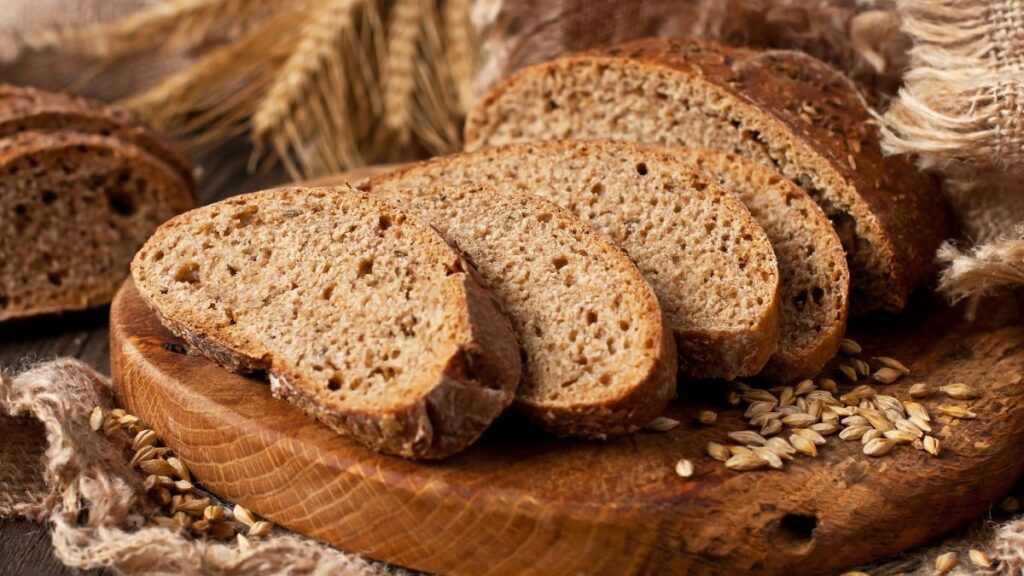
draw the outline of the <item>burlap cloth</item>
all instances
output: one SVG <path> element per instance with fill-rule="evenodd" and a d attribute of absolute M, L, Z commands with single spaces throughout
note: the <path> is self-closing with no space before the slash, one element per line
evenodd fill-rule
<path fill-rule="evenodd" d="M 142 477 L 130 469 L 123 444 L 89 429 L 89 415 L 95 405 L 111 408 L 112 401 L 108 379 L 78 360 L 60 359 L 29 368 L 17 375 L 3 374 L 0 378 L 0 517 L 24 517 L 50 524 L 54 554 L 67 566 L 82 569 L 108 567 L 117 573 L 180 574 L 397 575 L 402 573 L 283 531 L 256 543 L 250 552 L 240 555 L 234 542 L 222 543 L 211 540 L 195 540 L 171 529 L 144 524 L 154 512 L 153 504 L 142 494 Z"/>

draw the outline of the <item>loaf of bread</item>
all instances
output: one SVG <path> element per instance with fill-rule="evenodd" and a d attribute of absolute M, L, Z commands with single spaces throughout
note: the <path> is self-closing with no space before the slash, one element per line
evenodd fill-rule
<path fill-rule="evenodd" d="M 193 206 L 195 185 L 192 167 L 184 157 L 128 117 L 79 99 L 0 85 L 0 320 L 89 308 L 109 303 L 127 273 L 132 256 L 160 223 Z"/>
<path fill-rule="evenodd" d="M 284 188 L 236 197 L 183 214 L 161 226 L 133 260 L 132 275 L 141 295 L 170 330 L 186 340 L 194 350 L 235 371 L 267 370 L 274 394 L 288 399 L 334 429 L 380 451 L 413 458 L 438 458 L 457 452 L 473 442 L 511 401 L 520 378 L 520 360 L 511 326 L 468 265 L 435 231 L 389 206 L 346 187 Z"/>
<path fill-rule="evenodd" d="M 678 345 L 680 373 L 688 378 L 732 378 L 757 374 L 776 350 L 779 337 L 779 275 L 770 241 L 741 202 L 689 167 L 683 158 L 671 151 L 641 147 L 630 142 L 594 141 L 554 141 L 508 145 L 433 159 L 369 180 L 363 187 L 378 192 L 400 187 L 419 188 L 451 184 L 491 184 L 504 194 L 526 191 L 562 206 L 610 238 L 628 253 L 656 292 Z"/>
<path fill-rule="evenodd" d="M 384 187 L 372 195 L 434 226 L 470 260 L 493 291 L 502 309 L 508 314 L 518 337 L 523 363 L 523 375 L 514 406 L 536 423 L 555 434 L 599 438 L 635 431 L 660 414 L 676 389 L 676 356 L 670 330 L 665 326 L 656 296 L 632 261 L 618 247 L 563 209 L 528 193 L 477 186 Z"/>
<path fill-rule="evenodd" d="M 812 57 L 796 52 L 758 52 L 689 39 L 649 39 L 569 56 L 521 70 L 495 87 L 470 113 L 464 130 L 467 149 L 540 139 L 583 138 L 627 139 L 647 144 L 697 146 L 724 150 L 773 167 L 802 188 L 818 203 L 832 221 L 847 254 L 851 276 L 851 305 L 861 312 L 882 307 L 893 312 L 904 307 L 909 291 L 928 283 L 934 272 L 933 255 L 948 228 L 947 210 L 933 181 L 904 157 L 882 156 L 877 127 L 857 91 L 844 76 Z"/>
<path fill-rule="evenodd" d="M 718 182 L 747 206 L 768 235 L 776 254 L 780 274 L 782 334 L 776 351 L 760 374 L 762 379 L 785 383 L 816 376 L 838 350 L 845 330 L 848 307 L 849 274 L 842 245 L 825 214 L 805 192 L 772 169 L 732 154 L 706 149 L 674 149 L 682 158 Z"/>

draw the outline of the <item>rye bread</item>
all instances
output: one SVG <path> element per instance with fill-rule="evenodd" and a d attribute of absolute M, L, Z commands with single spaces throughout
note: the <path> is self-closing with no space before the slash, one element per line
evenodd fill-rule
<path fill-rule="evenodd" d="M 518 336 L 523 363 L 523 376 L 514 405 L 531 420 L 557 435 L 599 438 L 635 431 L 660 414 L 675 391 L 676 356 L 670 332 L 665 326 L 656 296 L 627 255 L 601 235 L 560 207 L 527 193 L 469 185 L 385 188 L 372 195 L 434 226 L 470 260 L 493 291 Z"/>
<path fill-rule="evenodd" d="M 165 164 L 140 148 L 113 137 L 66 132 L 24 132 L 0 139 L 0 320 L 89 308 L 109 303 L 127 273 L 132 256 L 160 223 L 193 206 L 193 187 Z"/>
<path fill-rule="evenodd" d="M 377 192 L 398 187 L 419 188 L 450 184 L 467 185 L 491 184 L 503 193 L 529 192 L 567 209 L 624 248 L 656 292 L 678 345 L 680 374 L 688 378 L 732 378 L 757 374 L 775 351 L 779 338 L 779 274 L 770 240 L 742 203 L 694 170 L 675 153 L 629 143 L 594 140 L 512 144 L 428 160 L 370 180 L 363 187 Z"/>
<path fill-rule="evenodd" d="M 706 149 L 674 149 L 685 160 L 715 180 L 744 203 L 766 232 L 774 248 L 781 278 L 781 315 L 782 333 L 777 350 L 759 375 L 764 379 L 784 383 L 816 376 L 838 350 L 845 330 L 848 308 L 849 274 L 842 245 L 828 218 L 807 193 L 772 169 L 732 154 Z"/>
<path fill-rule="evenodd" d="M 412 458 L 439 458 L 455 453 L 473 442 L 512 400 L 521 372 L 513 332 L 489 294 L 458 254 L 438 233 L 389 206 L 346 187 L 276 189 L 236 197 L 188 212 L 162 225 L 133 260 L 132 273 L 139 292 L 170 330 L 183 338 L 198 352 L 235 371 L 267 370 L 275 396 L 286 398 L 337 431 L 377 450 Z"/>
<path fill-rule="evenodd" d="M 42 91 L 29 87 L 0 84 L 0 138 L 27 131 L 44 132 L 73 132 L 110 136 L 127 142 L 147 152 L 155 158 L 165 162 L 194 188 L 196 167 L 185 156 L 171 145 L 153 133 L 128 112 L 110 107 L 98 102 L 69 94 Z"/>
<path fill-rule="evenodd" d="M 613 138 L 667 146 L 697 146 L 725 150 L 773 167 L 806 190 L 832 220 L 846 251 L 851 273 L 851 305 L 859 312 L 882 308 L 895 312 L 904 306 L 909 292 L 929 282 L 934 272 L 933 254 L 949 228 L 947 210 L 933 180 L 917 170 L 906 156 L 883 156 L 879 143 L 878 130 L 864 102 L 850 82 L 838 72 L 804 53 L 774 51 L 760 52 L 690 39 L 648 39 L 590 52 L 583 52 L 521 70 L 492 89 L 469 114 L 464 133 L 468 150 L 524 140 L 572 138 Z"/>

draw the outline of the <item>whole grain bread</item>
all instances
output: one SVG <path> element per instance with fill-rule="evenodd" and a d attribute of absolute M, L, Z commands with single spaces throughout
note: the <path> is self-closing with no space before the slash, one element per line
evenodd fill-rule
<path fill-rule="evenodd" d="M 346 187 L 277 189 L 236 197 L 188 212 L 162 225 L 132 261 L 132 275 L 140 293 L 170 330 L 187 340 L 194 349 L 234 371 L 267 370 L 274 395 L 286 398 L 331 427 L 375 449 L 412 458 L 437 458 L 452 454 L 472 443 L 512 400 L 521 373 L 512 327 L 460 255 L 433 230 L 387 205 Z"/>
<path fill-rule="evenodd" d="M 628 139 L 647 144 L 701 146 L 731 152 L 773 167 L 808 192 L 832 220 L 846 251 L 851 273 L 851 304 L 859 313 L 881 307 L 894 312 L 905 305 L 909 291 L 927 283 L 934 273 L 933 254 L 949 228 L 947 209 L 932 179 L 916 170 L 908 157 L 882 155 L 875 123 L 854 86 L 838 72 L 806 54 L 780 51 L 759 52 L 690 39 L 648 39 L 564 57 L 519 71 L 495 87 L 470 113 L 464 130 L 467 149 L 535 139 L 584 138 Z"/>
<path fill-rule="evenodd" d="M 146 151 L 114 137 L 66 132 L 28 132 L 0 138 L 0 321 L 41 314 L 84 309 L 109 303 L 127 273 L 132 256 L 160 223 L 193 206 L 192 184 Z"/>
<path fill-rule="evenodd" d="M 779 274 L 770 240 L 742 203 L 694 170 L 673 152 L 628 143 L 626 141 L 553 141 L 507 145 L 428 160 L 370 180 L 363 187 L 376 192 L 397 188 L 425 188 L 441 185 L 491 184 L 504 194 L 530 192 L 567 209 L 624 248 L 654 289 L 677 341 L 680 373 L 689 378 L 732 378 L 757 374 L 775 351 L 779 338 Z"/>
<path fill-rule="evenodd" d="M 762 378 L 784 383 L 816 376 L 838 350 L 845 330 L 848 308 L 849 274 L 841 242 L 826 216 L 808 194 L 774 170 L 733 154 L 706 149 L 686 148 L 674 150 L 696 168 L 714 179 L 744 203 L 767 233 L 775 252 L 781 279 L 781 311 L 782 333 L 777 350 L 760 374 Z"/>
<path fill-rule="evenodd" d="M 0 138 L 27 131 L 44 132 L 75 132 L 111 136 L 129 143 L 147 152 L 155 158 L 165 162 L 194 187 L 195 167 L 187 158 L 170 144 L 153 133 L 129 113 L 97 102 L 69 94 L 48 92 L 29 87 L 0 84 Z"/>
<path fill-rule="evenodd" d="M 568 212 L 529 193 L 476 186 L 383 187 L 372 195 L 432 224 L 470 260 L 493 291 L 502 309 L 508 314 L 519 339 L 524 374 L 514 405 L 532 420 L 555 434 L 597 438 L 634 431 L 659 415 L 675 392 L 676 356 L 670 332 L 665 326 L 656 296 L 632 262 L 619 248 Z"/>

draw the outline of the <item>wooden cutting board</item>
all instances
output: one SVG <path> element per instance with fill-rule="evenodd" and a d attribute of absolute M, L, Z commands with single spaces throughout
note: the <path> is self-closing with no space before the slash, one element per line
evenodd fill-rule
<path fill-rule="evenodd" d="M 1024 469 L 1024 315 L 1015 303 L 980 311 L 977 323 L 965 322 L 962 312 L 927 297 L 919 298 L 899 317 L 878 316 L 854 322 L 849 332 L 865 346 L 865 356 L 883 354 L 903 360 L 913 375 L 883 389 L 904 399 L 912 382 L 968 382 L 983 390 L 983 397 L 970 403 L 978 419 L 953 421 L 940 416 L 936 428 L 947 427 L 941 458 L 903 445 L 881 459 L 863 456 L 860 443 L 830 439 L 817 458 L 797 458 L 781 471 L 733 472 L 703 454 L 706 443 L 743 427 L 740 409 L 725 404 L 721 382 L 682 383 L 682 396 L 666 413 L 683 424 L 667 433 L 644 432 L 604 443 L 553 439 L 500 420 L 474 447 L 444 462 L 417 463 L 375 453 L 341 438 L 286 403 L 273 399 L 264 380 L 230 374 L 207 360 L 185 354 L 184 343 L 167 332 L 145 306 L 129 280 L 115 300 L 110 315 L 115 390 L 124 406 L 150 424 L 210 491 L 250 508 L 279 524 L 347 550 L 398 565 L 444 574 L 543 574 L 822 573 L 869 562 L 925 542 L 984 513 L 1007 490 Z M 697 470 L 691 479 L 679 478 L 672 469 L 680 456 L 692 460 Z M 698 426 L 694 417 L 701 408 L 720 412 L 716 426 Z M 923 400 L 934 415 L 941 397 Z"/>

